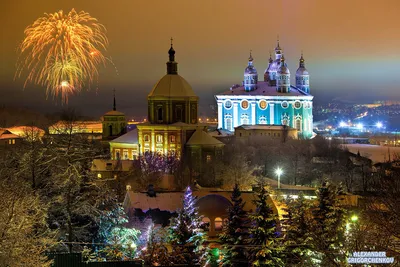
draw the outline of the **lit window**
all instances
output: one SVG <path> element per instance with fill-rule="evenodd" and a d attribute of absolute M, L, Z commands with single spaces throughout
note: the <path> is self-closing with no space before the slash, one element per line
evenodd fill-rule
<path fill-rule="evenodd" d="M 245 100 L 243 101 L 242 101 L 241 105 L 242 109 L 247 109 L 249 105 L 248 103 L 249 102 Z"/>
<path fill-rule="evenodd" d="M 12 139 L 12 144 L 15 144 L 15 139 Z"/>
<path fill-rule="evenodd" d="M 249 116 L 246 114 L 242 114 L 241 119 L 241 124 L 244 125 L 248 125 L 249 123 Z"/>
<path fill-rule="evenodd" d="M 176 139 L 175 136 L 176 135 L 171 135 L 170 138 L 170 143 L 175 143 L 176 140 L 174 139 Z"/>
<path fill-rule="evenodd" d="M 301 129 L 301 120 L 299 119 L 297 119 L 295 123 L 295 127 L 300 133 Z"/>
<path fill-rule="evenodd" d="M 8 140 L 8 143 L 11 144 L 11 140 Z"/>
<path fill-rule="evenodd" d="M 215 218 L 214 224 L 215 226 L 215 231 L 222 231 L 223 226 L 223 222 L 221 218 L 219 217 Z"/>
<path fill-rule="evenodd" d="M 301 107 L 301 102 L 299 101 L 295 101 L 294 106 L 297 110 L 298 109 Z"/>
<path fill-rule="evenodd" d="M 267 102 L 264 100 L 262 100 L 261 102 L 260 100 L 259 107 L 264 110 L 265 109 L 267 108 Z"/>
<path fill-rule="evenodd" d="M 211 162 L 212 158 L 211 155 L 207 155 L 206 158 L 207 163 Z"/>
<path fill-rule="evenodd" d="M 124 160 L 128 160 L 129 158 L 128 150 L 124 149 L 123 152 L 123 158 Z"/>
<path fill-rule="evenodd" d="M 97 178 L 102 178 L 102 177 L 101 173 L 98 173 L 97 176 Z"/>
<path fill-rule="evenodd" d="M 232 118 L 233 117 L 229 114 L 228 114 L 226 115 L 225 116 L 225 125 L 227 130 L 232 131 L 233 131 Z"/>
<path fill-rule="evenodd" d="M 162 143 L 163 141 L 163 136 L 160 134 L 159 133 L 156 137 L 156 142 L 158 143 Z"/>
<path fill-rule="evenodd" d="M 115 155 L 116 160 L 120 160 L 120 151 L 118 150 L 116 150 Z"/>
<path fill-rule="evenodd" d="M 144 134 L 144 142 L 149 142 L 150 140 L 150 136 L 146 134 L 145 136 Z"/>

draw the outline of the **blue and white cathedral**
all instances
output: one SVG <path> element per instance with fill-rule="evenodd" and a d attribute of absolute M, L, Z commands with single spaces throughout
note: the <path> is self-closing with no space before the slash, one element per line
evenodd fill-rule
<path fill-rule="evenodd" d="M 299 67 L 296 72 L 296 82 L 295 86 L 290 84 L 290 72 L 278 40 L 275 50 L 275 60 L 270 56 L 268 66 L 264 73 L 264 81 L 258 81 L 258 74 L 253 62 L 253 58 L 251 52 L 248 61 L 248 65 L 245 69 L 244 74 L 244 80 L 242 86 L 238 85 L 231 87 L 229 91 L 224 92 L 215 96 L 218 107 L 218 128 L 233 131 L 235 127 L 242 125 L 255 125 L 259 124 L 276 125 L 286 125 L 296 129 L 300 138 L 311 138 L 313 135 L 313 126 L 312 103 L 313 97 L 310 93 L 309 80 L 309 74 L 305 66 L 305 61 L 302 53 L 299 62 Z"/>

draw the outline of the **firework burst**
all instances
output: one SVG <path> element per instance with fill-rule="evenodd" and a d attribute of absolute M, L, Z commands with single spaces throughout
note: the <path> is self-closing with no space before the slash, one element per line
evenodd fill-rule
<path fill-rule="evenodd" d="M 81 91 L 85 81 L 90 85 L 98 76 L 98 66 L 105 63 L 107 58 L 103 55 L 102 51 L 105 51 L 108 44 L 105 27 L 87 13 L 83 11 L 77 12 L 73 9 L 67 15 L 62 11 L 51 14 L 45 13 L 45 16 L 38 19 L 31 25 L 25 29 L 25 37 L 19 48 L 21 59 L 17 64 L 17 71 L 16 76 L 20 77 L 26 70 L 28 73 L 24 84 L 24 88 L 29 83 L 41 85 L 46 87 L 46 95 L 56 97 L 61 95 L 63 102 L 67 102 L 69 94 Z"/>

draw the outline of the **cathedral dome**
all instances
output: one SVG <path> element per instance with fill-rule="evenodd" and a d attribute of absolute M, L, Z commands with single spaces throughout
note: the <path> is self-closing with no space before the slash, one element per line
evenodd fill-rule
<path fill-rule="evenodd" d="M 244 72 L 245 76 L 247 74 L 257 74 L 257 71 L 253 64 L 253 58 L 251 54 L 251 53 L 250 51 L 250 56 L 248 60 L 249 60 L 248 66 L 246 67 Z"/>
<path fill-rule="evenodd" d="M 283 56 L 282 56 L 281 60 L 280 65 L 277 71 L 278 74 L 290 74 L 289 67 L 288 69 L 286 62 L 285 64 L 285 60 Z"/>
<path fill-rule="evenodd" d="M 157 82 L 151 91 L 148 97 L 197 97 L 189 83 L 181 76 L 177 74 L 166 74 Z"/>
<path fill-rule="evenodd" d="M 309 75 L 308 70 L 305 68 L 299 67 L 296 72 L 296 75 Z"/>

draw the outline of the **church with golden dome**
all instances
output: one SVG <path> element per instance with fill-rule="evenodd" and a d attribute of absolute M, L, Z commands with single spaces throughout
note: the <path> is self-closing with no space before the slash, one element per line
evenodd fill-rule
<path fill-rule="evenodd" d="M 167 72 L 154 86 L 147 97 L 148 105 L 148 121 L 137 125 L 137 128 L 109 142 L 112 160 L 133 160 L 149 152 L 164 155 L 173 155 L 179 158 L 185 156 L 185 161 L 192 167 L 196 166 L 196 172 L 200 173 L 205 166 L 221 154 L 224 144 L 207 133 L 208 126 L 198 122 L 198 104 L 199 98 L 195 93 L 190 85 L 183 77 L 178 74 L 178 64 L 175 60 L 175 51 L 171 41 L 171 46 L 168 52 L 169 56 L 169 60 L 166 64 Z"/>

